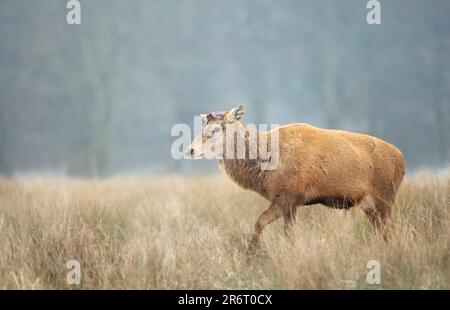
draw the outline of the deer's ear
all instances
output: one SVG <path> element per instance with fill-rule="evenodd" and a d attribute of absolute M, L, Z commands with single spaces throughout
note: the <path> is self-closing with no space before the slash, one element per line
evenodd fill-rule
<path fill-rule="evenodd" d="M 241 104 L 239 107 L 231 109 L 229 113 L 228 112 L 228 117 L 231 122 L 241 120 L 243 117 L 245 113 L 244 108 L 245 107 Z"/>

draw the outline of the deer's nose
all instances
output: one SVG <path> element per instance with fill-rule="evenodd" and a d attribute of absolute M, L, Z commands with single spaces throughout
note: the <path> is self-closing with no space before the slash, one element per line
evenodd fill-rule
<path fill-rule="evenodd" d="M 189 146 L 185 153 L 185 155 L 191 158 L 194 156 L 194 149 L 190 147 Z"/>

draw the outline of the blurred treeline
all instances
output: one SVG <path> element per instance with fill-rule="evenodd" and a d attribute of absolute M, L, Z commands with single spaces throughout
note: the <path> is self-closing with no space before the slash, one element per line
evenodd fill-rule
<path fill-rule="evenodd" d="M 396 144 L 404 152 L 410 169 L 424 166 L 439 167 L 449 162 L 450 147 L 450 0 L 383 0 L 381 25 L 371 26 L 366 23 L 366 0 L 356 0 L 82 0 L 82 25 L 67 25 L 65 0 L 0 0 L 0 174 L 30 171 L 53 171 L 70 175 L 101 176 L 126 172 L 183 172 L 210 169 L 212 165 L 172 160 L 170 128 L 177 122 L 192 125 L 194 114 L 226 109 L 243 102 L 246 106 L 248 122 L 273 123 L 308 122 L 319 126 L 352 130 L 372 134 Z"/>

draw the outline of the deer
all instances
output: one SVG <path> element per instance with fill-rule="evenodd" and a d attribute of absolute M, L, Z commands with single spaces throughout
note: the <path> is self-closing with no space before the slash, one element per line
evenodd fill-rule
<path fill-rule="evenodd" d="M 202 114 L 202 125 L 200 133 L 187 148 L 188 156 L 193 159 L 218 157 L 220 166 L 227 176 L 242 188 L 256 192 L 270 202 L 269 206 L 257 219 L 249 247 L 250 253 L 255 253 L 263 228 L 282 217 L 284 221 L 284 231 L 288 237 L 296 216 L 297 207 L 320 204 L 335 209 L 349 209 L 357 206 L 361 208 L 375 228 L 387 242 L 390 237 L 392 226 L 392 213 L 397 194 L 405 174 L 405 160 L 400 150 L 392 144 L 370 135 L 341 130 L 323 129 L 304 123 L 298 123 L 281 126 L 267 131 L 259 131 L 253 126 L 247 125 L 244 120 L 244 105 L 227 111 Z M 237 141 L 240 137 L 242 141 L 243 156 L 237 156 Z M 270 169 L 264 169 L 264 164 L 274 159 L 275 165 Z M 261 141 L 266 141 L 266 146 L 261 148 Z"/>

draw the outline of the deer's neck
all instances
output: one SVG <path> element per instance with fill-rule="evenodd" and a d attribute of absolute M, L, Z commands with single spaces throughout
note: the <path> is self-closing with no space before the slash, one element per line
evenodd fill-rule
<path fill-rule="evenodd" d="M 238 157 L 237 154 L 238 148 L 235 144 L 234 151 L 234 156 L 231 158 L 222 159 L 220 162 L 220 166 L 229 177 L 239 185 L 244 188 L 253 190 L 265 196 L 265 180 L 267 171 L 262 169 L 261 163 L 265 160 L 258 151 L 258 146 L 260 141 L 270 141 L 270 133 L 259 131 L 252 127 L 248 126 L 243 126 L 238 134 L 245 138 L 245 156 Z"/>

